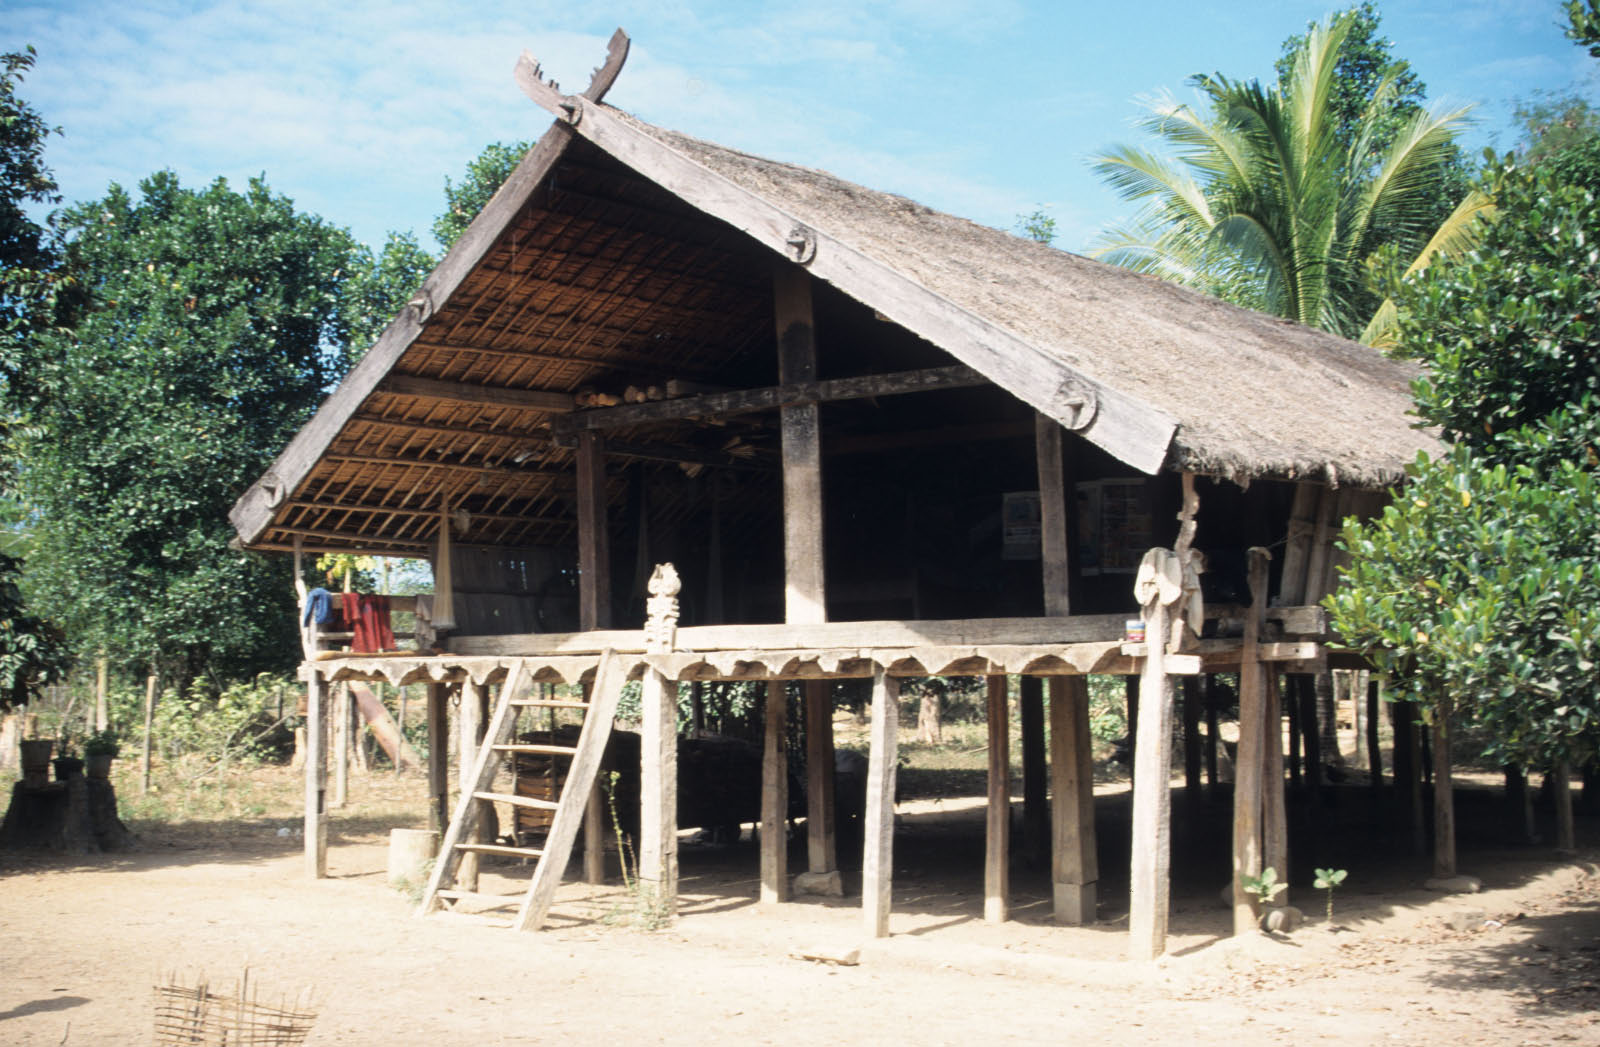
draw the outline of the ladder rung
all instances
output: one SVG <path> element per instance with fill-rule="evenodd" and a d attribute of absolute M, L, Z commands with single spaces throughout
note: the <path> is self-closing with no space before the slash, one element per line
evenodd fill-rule
<path fill-rule="evenodd" d="M 522 795 L 487 792 L 473 792 L 473 798 L 493 802 L 502 802 L 517 806 L 525 806 L 543 810 L 556 811 L 560 805 L 556 802 Z"/>
<path fill-rule="evenodd" d="M 499 905 L 520 904 L 523 894 L 494 894 L 452 889 L 441 889 L 436 892 L 437 897 L 457 901 L 464 900 Z"/>
<path fill-rule="evenodd" d="M 531 699 L 512 700 L 510 704 L 515 707 L 523 707 L 561 709 L 589 709 L 589 703 L 583 701 L 565 700 Z"/>
<path fill-rule="evenodd" d="M 577 751 L 576 746 L 569 746 L 533 743 L 515 743 L 513 744 L 497 744 L 493 746 L 494 750 L 500 752 L 557 755 L 574 755 Z"/>
<path fill-rule="evenodd" d="M 476 853 L 520 857 L 537 858 L 543 854 L 542 849 L 483 843 L 465 843 L 456 845 L 457 850 Z"/>

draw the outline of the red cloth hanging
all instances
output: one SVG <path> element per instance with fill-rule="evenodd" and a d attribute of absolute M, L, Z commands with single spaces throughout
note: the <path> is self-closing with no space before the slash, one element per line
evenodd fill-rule
<path fill-rule="evenodd" d="M 388 596 L 367 594 L 343 593 L 342 598 L 342 607 L 346 623 L 353 633 L 351 650 L 360 653 L 372 653 L 394 649 L 396 645 L 390 622 L 390 605 Z"/>

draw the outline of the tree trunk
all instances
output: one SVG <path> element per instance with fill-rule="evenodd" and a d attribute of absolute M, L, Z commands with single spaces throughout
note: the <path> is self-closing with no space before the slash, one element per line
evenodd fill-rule
<path fill-rule="evenodd" d="M 1457 872 L 1450 743 L 1450 706 L 1442 699 L 1435 711 L 1432 729 L 1435 767 L 1434 782 L 1434 876 L 1442 878 L 1454 877 Z"/>
<path fill-rule="evenodd" d="M 1342 766 L 1343 760 L 1338 737 L 1338 696 L 1333 672 L 1326 670 L 1315 675 L 1316 732 L 1320 759 L 1330 766 Z"/>
<path fill-rule="evenodd" d="M 921 688 L 917 733 L 917 740 L 922 743 L 932 745 L 942 745 L 941 699 L 937 688 L 926 684 Z"/>
<path fill-rule="evenodd" d="M 1556 847 L 1558 851 L 1569 852 L 1576 850 L 1574 816 L 1570 782 L 1570 767 L 1565 763 L 1561 763 L 1551 770 L 1556 820 Z"/>

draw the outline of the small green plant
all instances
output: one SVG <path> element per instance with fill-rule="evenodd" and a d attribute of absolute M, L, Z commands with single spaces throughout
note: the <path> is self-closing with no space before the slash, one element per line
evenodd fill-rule
<path fill-rule="evenodd" d="M 1242 889 L 1255 897 L 1261 905 L 1270 905 L 1275 897 L 1287 888 L 1287 883 L 1279 882 L 1276 870 L 1269 866 L 1258 876 L 1242 876 L 1240 881 Z"/>
<path fill-rule="evenodd" d="M 93 756 L 106 755 L 116 758 L 120 753 L 120 744 L 119 739 L 115 731 L 109 729 L 94 732 L 87 737 L 83 744 L 82 749 L 85 756 Z"/>
<path fill-rule="evenodd" d="M 646 931 L 656 931 L 671 923 L 670 909 L 659 895 L 657 886 L 643 881 L 638 876 L 637 860 L 628 837 L 622 830 L 616 807 L 616 789 L 619 778 L 618 772 L 612 771 L 603 775 L 602 784 L 617 841 L 619 862 L 624 888 L 630 898 L 630 905 L 613 908 L 603 921 L 612 925 L 633 926 Z"/>
<path fill-rule="evenodd" d="M 1326 891 L 1326 921 L 1331 925 L 1333 918 L 1333 902 L 1335 889 L 1347 879 L 1347 870 L 1328 868 L 1315 870 L 1315 878 L 1313 886 L 1317 889 L 1322 889 Z"/>

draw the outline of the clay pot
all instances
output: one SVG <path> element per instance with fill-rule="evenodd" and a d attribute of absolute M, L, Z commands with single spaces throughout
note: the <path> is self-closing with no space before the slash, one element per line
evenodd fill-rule
<path fill-rule="evenodd" d="M 86 776 L 93 779 L 108 779 L 115 755 L 107 753 L 88 754 L 85 758 Z"/>
<path fill-rule="evenodd" d="M 51 752 L 55 743 L 48 738 L 38 740 L 25 740 L 20 743 L 23 779 L 26 786 L 37 787 L 48 784 Z"/>
<path fill-rule="evenodd" d="M 76 757 L 65 756 L 57 758 L 53 761 L 56 773 L 57 781 L 64 782 L 72 777 L 83 773 L 84 763 L 82 759 Z"/>

